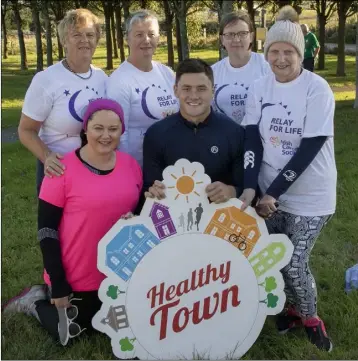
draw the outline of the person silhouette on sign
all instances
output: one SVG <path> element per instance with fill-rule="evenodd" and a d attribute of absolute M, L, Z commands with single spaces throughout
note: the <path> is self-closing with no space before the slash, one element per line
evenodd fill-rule
<path fill-rule="evenodd" d="M 192 230 L 193 222 L 193 215 L 192 208 L 190 208 L 188 212 L 187 219 L 187 231 L 189 231 L 189 227 L 191 231 Z"/>
<path fill-rule="evenodd" d="M 195 210 L 196 214 L 196 220 L 195 224 L 197 227 L 197 231 L 199 231 L 199 225 L 203 211 L 203 209 L 201 204 L 200 202 L 198 206 Z"/>
<path fill-rule="evenodd" d="M 179 222 L 180 222 L 178 227 L 182 227 L 183 229 L 183 233 L 185 230 L 184 216 L 182 212 L 179 218 Z"/>

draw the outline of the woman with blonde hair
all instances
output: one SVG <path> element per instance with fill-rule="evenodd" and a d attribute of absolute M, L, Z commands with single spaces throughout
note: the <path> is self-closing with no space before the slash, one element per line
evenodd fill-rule
<path fill-rule="evenodd" d="M 173 91 L 175 77 L 173 71 L 168 67 L 152 59 L 159 42 L 159 22 L 157 17 L 153 12 L 146 10 L 138 10 L 128 20 L 126 26 L 126 38 L 130 51 L 127 60 L 118 67 L 111 75 L 108 80 L 106 91 L 108 98 L 116 100 L 123 106 L 126 128 L 121 145 L 121 150 L 130 153 L 142 166 L 143 154 L 143 142 L 144 136 L 149 126 L 171 114 L 177 112 L 179 108 Z"/>
<path fill-rule="evenodd" d="M 328 83 L 321 77 L 301 67 L 305 45 L 304 37 L 298 21 L 298 15 L 292 7 L 286 6 L 281 9 L 276 22 L 269 30 L 266 38 L 264 52 L 273 73 L 257 80 L 250 88 L 244 121 L 246 137 L 244 159 L 244 191 L 241 198 L 244 202 L 243 208 L 250 204 L 255 196 L 255 189 L 258 184 L 260 191 L 260 198 L 257 208 L 258 214 L 264 217 L 270 233 L 284 233 L 289 237 L 295 248 L 290 262 L 282 271 L 286 287 L 287 307 L 277 320 L 279 332 L 284 333 L 296 326 L 304 325 L 309 341 L 322 350 L 331 351 L 333 346 L 327 334 L 324 323 L 317 315 L 317 287 L 309 266 L 309 257 L 319 234 L 335 212 L 337 175 L 334 151 L 334 118 L 335 102 L 333 93 Z"/>
<path fill-rule="evenodd" d="M 69 10 L 58 26 L 59 37 L 65 51 L 65 58 L 61 61 L 36 74 L 33 79 L 26 93 L 18 130 L 20 140 L 24 146 L 30 150 L 38 160 L 37 165 L 37 191 L 39 191 L 44 175 L 51 177 L 63 175 L 64 167 L 61 161 L 63 155 L 74 150 L 81 145 L 80 132 L 82 128 L 82 116 L 83 110 L 91 100 L 105 95 L 105 83 L 107 76 L 102 70 L 92 65 L 92 58 L 98 44 L 101 35 L 99 19 L 90 11 L 86 9 Z"/>
<path fill-rule="evenodd" d="M 228 56 L 213 65 L 215 88 L 214 103 L 213 103 L 215 110 L 225 114 L 240 124 L 245 114 L 245 107 L 247 95 L 252 82 L 270 72 L 270 68 L 263 55 L 252 51 L 252 45 L 254 41 L 254 27 L 250 18 L 246 11 L 242 10 L 230 13 L 224 16 L 220 23 L 220 42 L 227 52 Z"/>

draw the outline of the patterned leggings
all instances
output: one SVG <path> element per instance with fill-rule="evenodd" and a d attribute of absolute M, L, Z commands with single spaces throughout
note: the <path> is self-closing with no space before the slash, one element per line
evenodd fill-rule
<path fill-rule="evenodd" d="M 265 221 L 270 234 L 281 233 L 286 234 L 290 239 L 294 247 L 294 251 L 290 263 L 281 270 L 285 283 L 285 291 L 287 299 L 287 303 L 295 307 L 296 311 L 302 316 L 306 318 L 317 316 L 317 293 L 315 281 L 308 264 L 311 251 L 321 231 L 330 219 L 332 215 L 322 216 L 299 216 L 282 211 L 278 211 L 269 219 Z"/>

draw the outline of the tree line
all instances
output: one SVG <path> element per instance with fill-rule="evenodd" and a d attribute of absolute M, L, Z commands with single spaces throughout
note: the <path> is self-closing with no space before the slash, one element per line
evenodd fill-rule
<path fill-rule="evenodd" d="M 31 22 L 36 41 L 37 65 L 37 71 L 43 70 L 44 66 L 42 37 L 46 37 L 46 66 L 53 65 L 53 36 L 54 32 L 57 39 L 57 59 L 61 60 L 65 55 L 57 32 L 57 25 L 68 10 L 76 8 L 87 8 L 99 16 L 104 17 L 104 28 L 107 56 L 106 65 L 107 70 L 113 69 L 113 58 L 120 58 L 122 63 L 125 59 L 125 36 L 124 23 L 132 11 L 139 9 L 150 9 L 156 12 L 161 20 L 161 29 L 166 33 L 168 65 L 174 68 L 174 61 L 175 47 L 179 61 L 190 57 L 190 47 L 188 36 L 187 17 L 198 11 L 209 10 L 216 14 L 219 22 L 224 14 L 240 9 L 246 9 L 253 23 L 257 26 L 256 16 L 259 10 L 266 8 L 274 15 L 282 6 L 292 5 L 300 15 L 304 8 L 315 10 L 317 15 L 318 35 L 322 50 L 319 54 L 318 69 L 325 69 L 325 56 L 324 52 L 325 40 L 325 29 L 328 22 L 335 12 L 338 16 L 338 45 L 337 76 L 345 76 L 345 62 L 344 37 L 347 18 L 357 13 L 357 2 L 353 0 L 314 0 L 310 1 L 296 0 L 263 0 L 259 1 L 245 0 L 123 0 L 62 0 L 4 0 L 1 4 L 3 48 L 2 55 L 5 60 L 8 54 L 7 18 L 11 18 L 11 23 L 16 25 L 21 60 L 20 65 L 22 70 L 28 69 L 24 33 L 24 17 L 31 17 L 27 21 Z M 218 49 L 220 59 L 225 55 L 222 49 Z M 266 26 L 263 19 L 259 26 Z M 176 48 L 174 44 L 174 37 L 176 41 Z M 255 41 L 254 50 L 257 46 Z"/>

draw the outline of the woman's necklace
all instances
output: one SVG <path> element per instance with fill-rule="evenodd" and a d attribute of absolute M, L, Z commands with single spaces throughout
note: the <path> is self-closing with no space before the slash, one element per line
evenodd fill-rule
<path fill-rule="evenodd" d="M 63 63 L 64 65 L 67 70 L 68 70 L 78 77 L 84 80 L 87 80 L 91 78 L 92 74 L 92 68 L 90 65 L 90 72 L 89 76 L 85 77 L 82 76 L 72 70 L 69 65 L 66 58 L 65 60 L 64 58 Z"/>

